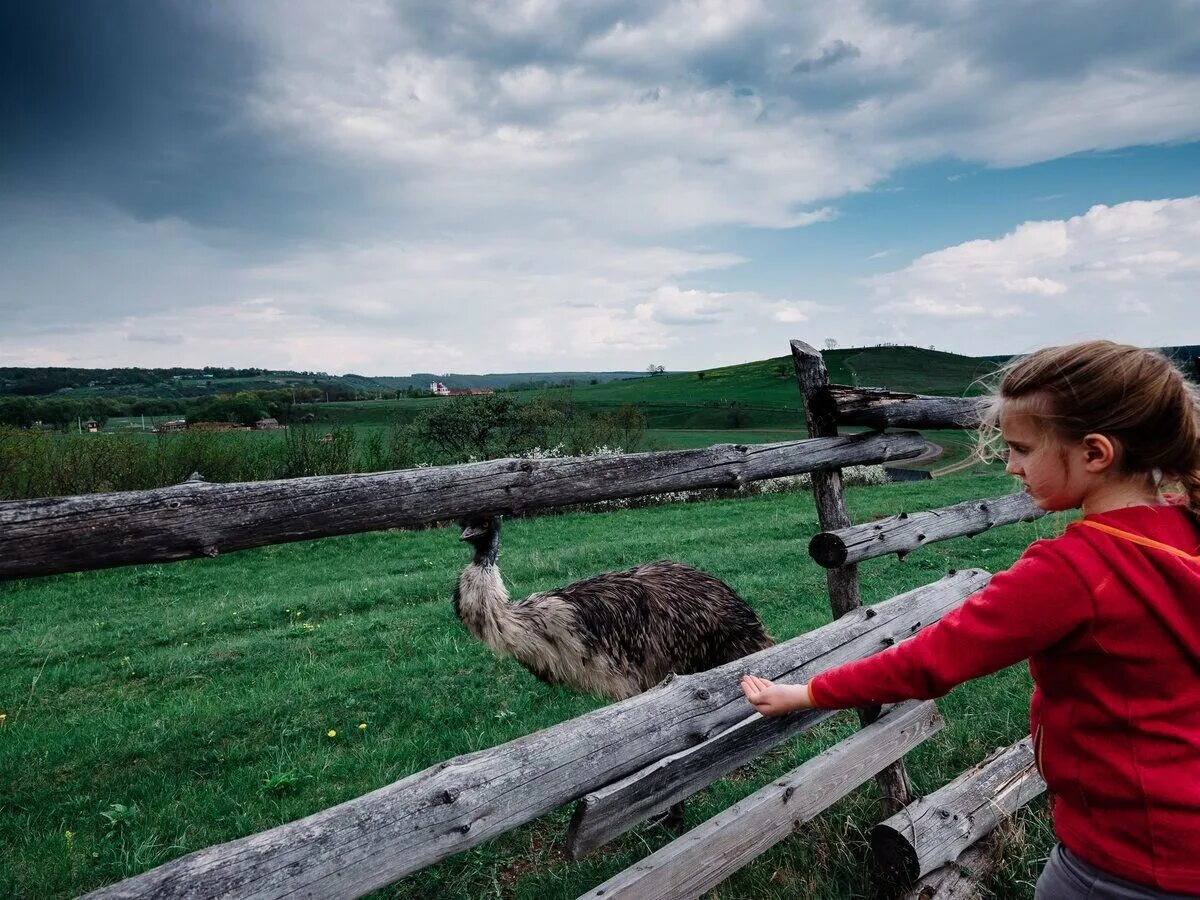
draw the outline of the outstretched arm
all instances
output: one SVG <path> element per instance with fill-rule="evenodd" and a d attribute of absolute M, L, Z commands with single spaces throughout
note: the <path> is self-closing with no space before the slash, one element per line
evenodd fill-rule
<path fill-rule="evenodd" d="M 815 676 L 807 685 L 777 685 L 752 675 L 743 680 L 743 690 L 754 708 L 765 715 L 779 715 L 798 709 L 859 707 L 942 696 L 959 683 L 1000 670 L 1045 649 L 1087 623 L 1092 614 L 1090 590 L 1068 564 L 1043 545 L 1035 544 L 1012 569 L 997 574 L 986 588 L 913 637 L 879 653 L 834 668 Z"/>

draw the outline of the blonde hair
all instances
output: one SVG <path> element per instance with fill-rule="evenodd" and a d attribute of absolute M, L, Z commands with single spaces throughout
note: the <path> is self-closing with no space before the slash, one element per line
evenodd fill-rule
<path fill-rule="evenodd" d="M 1189 508 L 1200 515 L 1200 388 L 1188 381 L 1169 359 L 1158 352 L 1102 340 L 1045 348 L 1010 362 L 992 376 L 997 385 L 985 405 L 977 454 L 983 460 L 998 457 L 1000 411 L 1008 400 L 1026 400 L 1028 411 L 1059 439 L 1075 443 L 1091 433 L 1103 434 L 1119 445 L 1118 471 L 1129 476 L 1143 474 L 1156 480 L 1177 481 L 1186 495 Z"/>

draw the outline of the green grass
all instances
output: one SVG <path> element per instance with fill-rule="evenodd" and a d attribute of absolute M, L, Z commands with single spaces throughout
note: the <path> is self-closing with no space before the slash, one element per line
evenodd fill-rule
<path fill-rule="evenodd" d="M 0 683 L 0 897 L 69 897 L 150 868 L 185 853 L 286 822 L 371 791 L 447 758 L 492 746 L 595 709 L 604 701 L 540 683 L 511 660 L 497 658 L 462 630 L 448 597 L 466 555 L 452 528 L 362 535 L 270 547 L 219 558 L 34 579 L 0 585 L 0 631 L 6 649 Z M 829 620 L 824 574 L 804 552 L 817 521 L 809 495 L 793 494 L 603 513 L 551 516 L 507 522 L 501 563 L 514 597 L 661 556 L 688 562 L 721 576 L 750 601 L 779 639 L 813 629 Z M 575 897 L 670 839 L 657 828 L 638 827 L 591 860 L 569 863 L 560 852 L 569 810 L 563 809 L 380 891 L 395 898 Z M 873 786 L 867 786 L 723 884 L 712 896 L 736 898 L 865 896 L 865 835 L 876 816 Z M 949 726 L 908 758 L 919 791 L 926 792 L 1027 731 L 1028 674 L 1020 666 L 956 690 L 941 703 Z M 872 603 L 937 578 L 949 567 L 1005 568 L 1034 537 L 1056 533 L 1063 523 L 1052 518 L 936 545 L 907 557 L 869 561 L 860 567 L 865 600 Z M 852 731 L 852 721 L 843 716 L 808 738 L 795 740 L 689 800 L 688 821 L 694 826 Z M 993 475 L 849 490 L 855 521 L 1011 491 L 1010 480 Z M 1031 897 L 1031 881 L 1052 839 L 1038 807 L 1020 819 L 1024 829 L 1005 869 L 992 886 L 1000 897 Z"/>

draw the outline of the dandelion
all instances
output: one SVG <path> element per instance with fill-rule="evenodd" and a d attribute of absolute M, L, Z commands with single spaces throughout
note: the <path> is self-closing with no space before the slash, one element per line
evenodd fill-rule
<path fill-rule="evenodd" d="M 365 731 L 367 728 L 367 723 L 363 722 L 365 723 L 360 723 L 358 727 L 360 731 Z"/>
<path fill-rule="evenodd" d="M 327 737 L 331 738 L 335 738 L 337 734 L 336 730 L 332 729 L 327 731 Z"/>

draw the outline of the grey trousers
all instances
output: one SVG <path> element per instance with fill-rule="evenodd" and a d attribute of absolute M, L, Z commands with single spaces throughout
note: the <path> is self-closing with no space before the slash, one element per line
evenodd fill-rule
<path fill-rule="evenodd" d="M 1054 848 L 1036 886 L 1035 900 L 1196 900 L 1195 896 L 1162 892 L 1150 887 L 1139 885 L 1109 874 L 1082 860 L 1058 843 Z"/>

